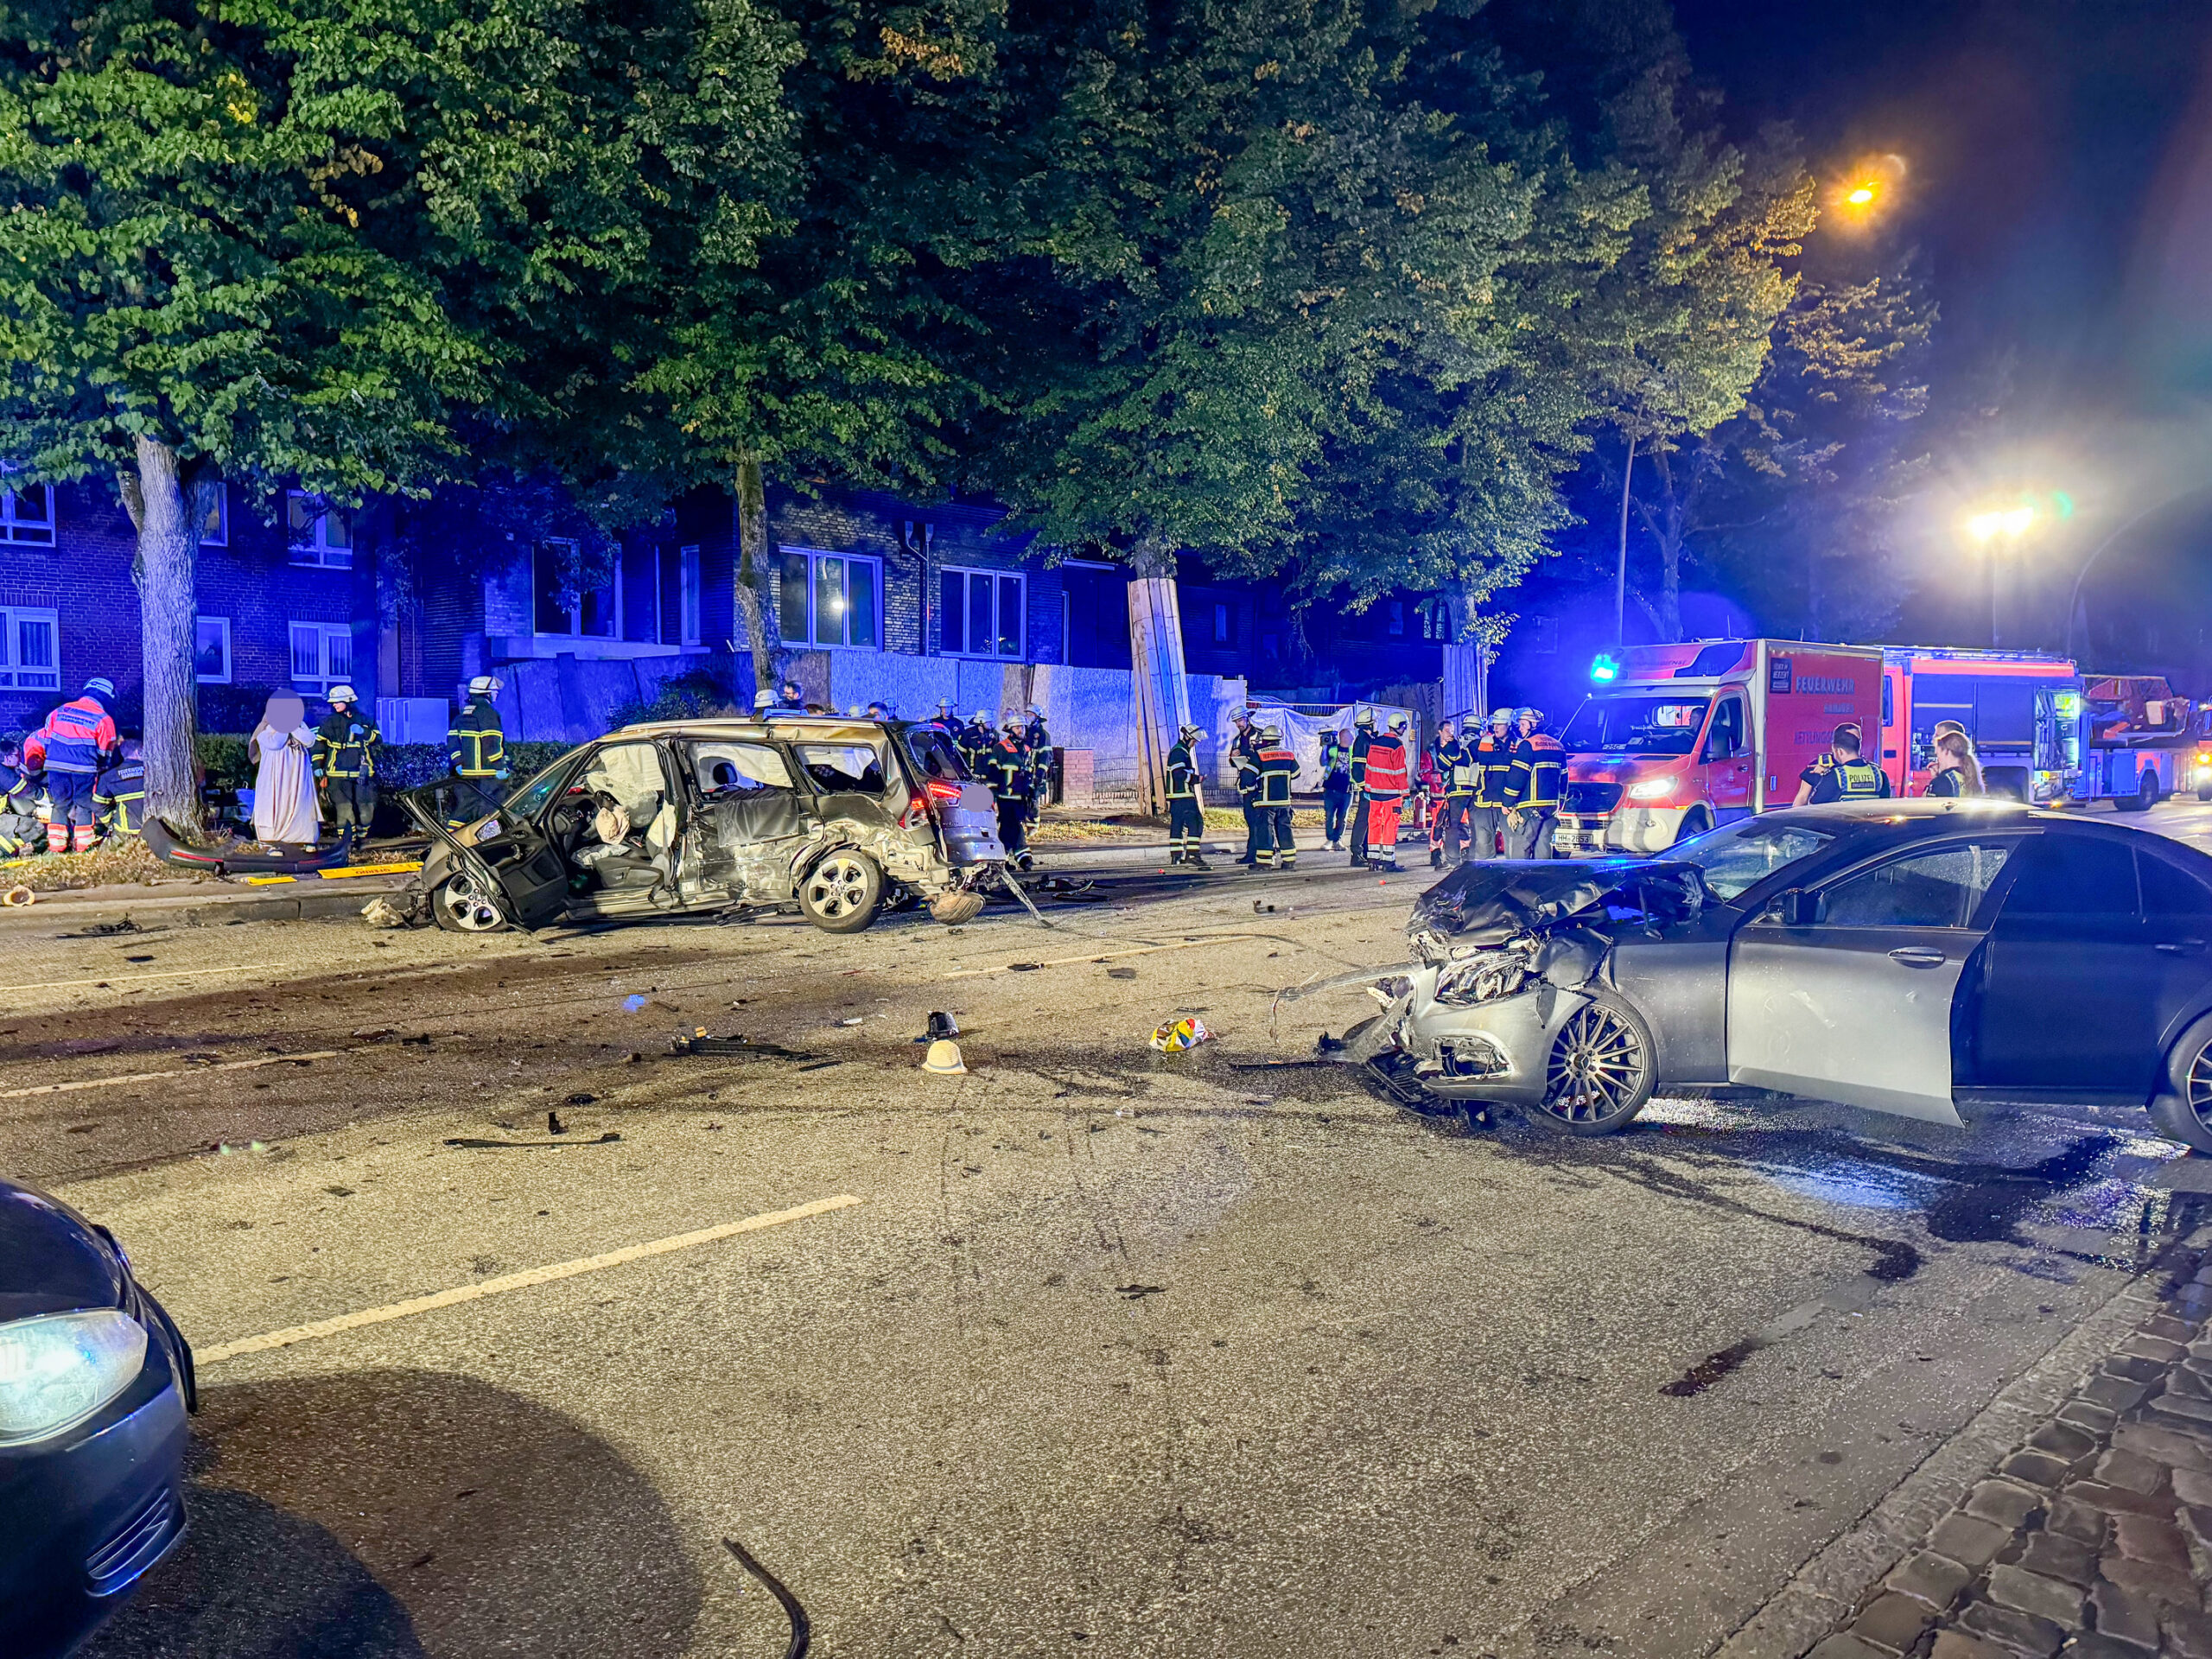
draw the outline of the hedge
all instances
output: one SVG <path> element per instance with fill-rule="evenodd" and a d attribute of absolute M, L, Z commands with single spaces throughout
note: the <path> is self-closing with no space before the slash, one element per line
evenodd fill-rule
<path fill-rule="evenodd" d="M 435 782 L 451 775 L 448 752 L 439 744 L 396 744 L 380 746 L 378 767 L 380 785 L 390 790 L 408 789 Z M 197 753 L 211 790 L 224 791 L 252 787 L 256 771 L 249 758 L 247 736 L 221 734 L 203 734 L 199 736 Z M 576 746 L 562 742 L 518 741 L 506 745 L 505 752 L 513 782 L 518 784 Z"/>

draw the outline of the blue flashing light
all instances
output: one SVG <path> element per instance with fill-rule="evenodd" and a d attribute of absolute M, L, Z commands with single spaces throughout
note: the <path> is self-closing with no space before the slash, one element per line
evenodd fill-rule
<path fill-rule="evenodd" d="M 1620 664 L 1611 655 L 1601 653 L 1593 659 L 1590 671 L 1590 679 L 1595 683 L 1610 683 L 1617 679 L 1620 671 Z"/>

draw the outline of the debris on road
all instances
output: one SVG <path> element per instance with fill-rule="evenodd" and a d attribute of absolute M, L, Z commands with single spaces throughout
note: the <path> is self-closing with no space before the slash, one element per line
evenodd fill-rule
<path fill-rule="evenodd" d="M 622 1137 L 619 1132 L 609 1130 L 593 1140 L 514 1141 L 467 1137 L 449 1137 L 442 1142 L 446 1146 L 461 1148 L 497 1148 L 506 1147 L 526 1148 L 599 1146 L 621 1141 Z"/>
<path fill-rule="evenodd" d="M 1124 966 L 1116 966 L 1107 969 L 1107 977 L 1121 980 L 1135 980 L 1138 976 L 1137 969 L 1133 967 Z"/>
<path fill-rule="evenodd" d="M 925 1033 L 913 1040 L 918 1046 L 959 1036 L 960 1030 L 952 1014 L 944 1011 L 933 1011 L 929 1014 Z"/>
<path fill-rule="evenodd" d="M 1150 1046 L 1156 1050 L 1170 1054 L 1185 1052 L 1211 1039 L 1212 1034 L 1201 1020 L 1194 1017 L 1185 1017 L 1155 1028 L 1149 1039 Z"/>
<path fill-rule="evenodd" d="M 839 1025 L 845 1027 L 860 1027 L 863 1022 L 864 1016 L 857 1016 L 841 1020 Z"/>
<path fill-rule="evenodd" d="M 0 906 L 11 908 L 27 906 L 35 903 L 36 893 L 26 885 L 19 883 L 9 887 L 4 893 L 0 893 Z"/>
<path fill-rule="evenodd" d="M 784 1659 L 804 1659 L 810 1640 L 809 1617 L 793 1593 L 736 1541 L 724 1537 L 724 1546 L 739 1563 L 769 1590 L 784 1611 L 788 1620 L 791 1632 Z"/>
<path fill-rule="evenodd" d="M 929 1074 L 943 1076 L 965 1075 L 967 1071 L 959 1046 L 947 1038 L 931 1041 L 921 1069 Z"/>
<path fill-rule="evenodd" d="M 549 1109 L 547 1113 L 547 1129 L 550 1134 L 557 1135 L 566 1133 L 566 1127 L 560 1120 L 556 1111 Z"/>
<path fill-rule="evenodd" d="M 753 1040 L 741 1034 L 727 1037 L 711 1036 L 701 1031 L 688 1038 L 678 1037 L 671 1044 L 672 1055 L 716 1056 L 809 1062 L 823 1058 L 810 1052 L 791 1050 L 775 1043 Z"/>

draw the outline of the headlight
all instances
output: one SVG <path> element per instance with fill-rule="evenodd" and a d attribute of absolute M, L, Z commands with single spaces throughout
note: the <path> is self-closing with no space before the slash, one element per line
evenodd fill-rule
<path fill-rule="evenodd" d="M 1655 801 L 1665 799 L 1673 794 L 1678 780 L 1672 777 L 1667 777 L 1643 781 L 1629 785 L 1625 792 L 1629 799 L 1638 801 Z"/>
<path fill-rule="evenodd" d="M 93 1414 L 126 1389 L 143 1369 L 148 1339 L 146 1330 L 134 1319 L 118 1310 L 94 1310 L 37 1317 L 0 1325 L 0 1446 L 31 1441 L 54 1435 Z"/>

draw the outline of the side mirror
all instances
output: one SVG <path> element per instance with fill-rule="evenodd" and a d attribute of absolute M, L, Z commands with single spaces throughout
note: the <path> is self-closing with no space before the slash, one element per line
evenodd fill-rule
<path fill-rule="evenodd" d="M 1818 922 L 1820 906 L 1817 896 L 1802 890 L 1791 889 L 1781 894 L 1777 901 L 1782 925 L 1791 927 L 1812 926 Z"/>

